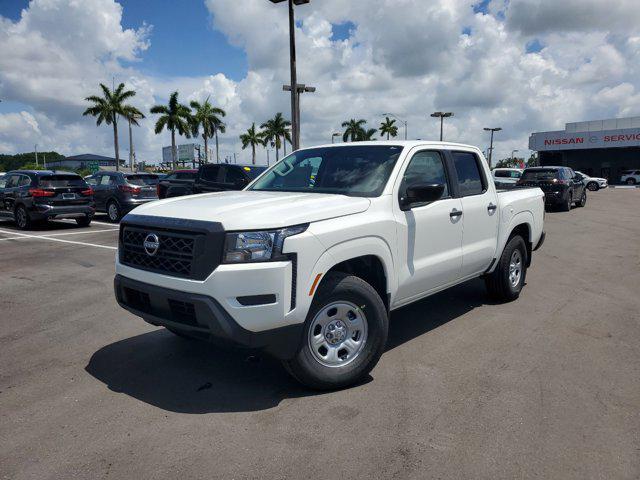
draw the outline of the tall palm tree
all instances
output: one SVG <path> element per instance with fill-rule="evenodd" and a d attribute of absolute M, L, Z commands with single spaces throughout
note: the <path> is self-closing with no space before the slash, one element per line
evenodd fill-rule
<path fill-rule="evenodd" d="M 245 133 L 240 135 L 239 137 L 242 143 L 242 149 L 244 149 L 251 145 L 252 151 L 252 164 L 256 164 L 256 146 L 265 144 L 265 141 L 263 133 L 256 130 L 255 121 L 250 128 Z"/>
<path fill-rule="evenodd" d="M 118 115 L 125 116 L 125 108 L 133 108 L 124 103 L 125 100 L 136 95 L 136 92 L 132 90 L 125 90 L 125 83 L 120 83 L 116 89 L 112 91 L 105 85 L 101 83 L 100 86 L 103 93 L 102 97 L 94 95 L 85 98 L 85 100 L 92 103 L 83 113 L 83 116 L 91 115 L 97 118 L 96 123 L 99 127 L 103 122 L 109 125 L 113 125 L 114 142 L 114 146 L 116 162 L 116 170 L 119 170 L 120 163 L 119 154 L 119 148 L 117 124 Z"/>
<path fill-rule="evenodd" d="M 374 136 L 376 135 L 377 129 L 373 128 L 366 130 L 362 129 L 358 138 L 357 141 L 368 141 L 375 140 Z"/>
<path fill-rule="evenodd" d="M 128 120 L 129 136 L 129 157 L 130 167 L 133 172 L 134 168 L 134 163 L 135 153 L 133 144 L 132 125 L 139 126 L 138 120 L 145 118 L 145 115 L 139 110 L 137 108 L 130 105 L 125 105 L 123 109 L 123 116 Z"/>
<path fill-rule="evenodd" d="M 347 142 L 350 137 L 352 142 L 357 141 L 361 136 L 364 129 L 364 125 L 366 124 L 366 120 L 362 119 L 356 120 L 351 118 L 351 120 L 343 122 L 341 127 L 345 128 L 343 135 L 343 141 Z"/>
<path fill-rule="evenodd" d="M 171 94 L 167 105 L 155 105 L 150 110 L 151 113 L 161 115 L 156 122 L 155 127 L 155 133 L 160 134 L 165 128 L 171 132 L 172 152 L 172 165 L 173 169 L 177 168 L 175 133 L 190 138 L 190 134 L 192 127 L 191 112 L 188 106 L 178 103 L 178 92 L 176 91 Z"/>
<path fill-rule="evenodd" d="M 200 127 L 202 128 L 202 137 L 204 141 L 205 153 L 205 163 L 209 162 L 208 153 L 208 139 L 212 138 L 216 135 L 218 127 L 221 123 L 220 117 L 226 116 L 226 112 L 220 108 L 213 106 L 209 101 L 209 96 L 203 104 L 196 101 L 191 101 L 190 106 L 194 111 L 192 117 L 192 133 L 194 137 L 197 137 Z M 216 136 L 216 154 L 218 154 L 218 145 Z"/>
<path fill-rule="evenodd" d="M 274 146 L 276 150 L 276 161 L 279 161 L 279 150 L 282 146 L 281 137 L 285 140 L 291 142 L 290 134 L 286 128 L 292 123 L 284 118 L 281 112 L 278 112 L 273 118 L 265 122 L 260 126 L 264 131 L 264 137 L 266 142 L 270 142 L 272 146 Z"/>
<path fill-rule="evenodd" d="M 216 160 L 219 164 L 219 147 L 218 132 L 222 133 L 226 133 L 226 124 L 218 116 L 213 120 L 214 128 L 214 132 L 216 147 Z M 225 114 L 223 111 L 223 117 Z"/>
<path fill-rule="evenodd" d="M 396 120 L 395 119 L 391 119 L 387 116 L 385 121 L 381 122 L 379 128 L 380 132 L 380 136 L 386 135 L 388 140 L 392 137 L 396 137 L 398 132 L 398 128 L 395 124 Z"/>

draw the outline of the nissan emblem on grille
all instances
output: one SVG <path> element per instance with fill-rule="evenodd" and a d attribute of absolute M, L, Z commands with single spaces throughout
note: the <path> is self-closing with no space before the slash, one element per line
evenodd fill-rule
<path fill-rule="evenodd" d="M 154 256 L 157 252 L 160 246 L 159 239 L 156 234 L 150 233 L 145 238 L 143 244 L 144 249 L 146 253 L 150 256 Z"/>

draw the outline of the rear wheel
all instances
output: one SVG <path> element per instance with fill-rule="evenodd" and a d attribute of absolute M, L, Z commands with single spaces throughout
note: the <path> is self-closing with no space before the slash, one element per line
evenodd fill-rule
<path fill-rule="evenodd" d="M 14 218 L 16 226 L 21 230 L 27 230 L 31 228 L 33 223 L 26 209 L 23 205 L 19 205 L 14 212 Z"/>
<path fill-rule="evenodd" d="M 567 196 L 567 200 L 561 205 L 561 210 L 564 211 L 570 211 L 573 203 L 573 199 L 572 192 L 569 192 Z"/>
<path fill-rule="evenodd" d="M 600 188 L 598 183 L 596 182 L 590 182 L 587 184 L 587 188 L 591 191 L 596 191 Z"/>
<path fill-rule="evenodd" d="M 323 282 L 313 301 L 305 322 L 304 333 L 298 352 L 294 358 L 284 362 L 285 367 L 298 381 L 312 388 L 325 390 L 339 388 L 351 385 L 361 380 L 374 368 L 385 348 L 388 330 L 388 313 L 381 298 L 372 286 L 358 277 L 339 273 L 330 273 Z"/>
<path fill-rule="evenodd" d="M 88 227 L 91 223 L 92 219 L 92 215 L 85 215 L 84 217 L 78 218 L 75 219 L 78 226 L 83 227 Z"/>
<path fill-rule="evenodd" d="M 510 239 L 505 247 L 494 272 L 485 277 L 485 283 L 488 291 L 491 297 L 497 300 L 504 301 L 511 301 L 518 298 L 524 285 L 526 275 L 527 263 L 527 251 L 524 239 L 517 234 Z"/>
<path fill-rule="evenodd" d="M 121 211 L 119 206 L 117 202 L 112 200 L 107 203 L 107 212 L 108 218 L 110 222 L 115 223 L 119 221 L 121 217 Z"/>
<path fill-rule="evenodd" d="M 576 206 L 579 207 L 583 207 L 586 205 L 587 197 L 586 190 L 583 190 L 583 192 L 578 202 L 576 202 Z"/>
<path fill-rule="evenodd" d="M 633 178 L 628 178 L 626 181 L 627 184 L 630 185 L 634 185 L 636 184 L 636 180 Z"/>

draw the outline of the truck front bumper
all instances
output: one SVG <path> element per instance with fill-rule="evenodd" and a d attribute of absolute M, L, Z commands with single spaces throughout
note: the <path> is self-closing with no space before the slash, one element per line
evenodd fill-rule
<path fill-rule="evenodd" d="M 279 359 L 291 359 L 297 351 L 303 331 L 303 324 L 301 323 L 256 332 L 245 329 L 228 313 L 218 301 L 207 295 L 196 293 L 180 291 L 149 284 L 116 274 L 114 281 L 115 296 L 120 306 L 154 325 L 163 326 L 181 333 L 208 341 L 225 341 L 243 347 L 263 350 Z M 241 300 L 249 303 L 270 301 L 269 295 L 243 296 Z"/>

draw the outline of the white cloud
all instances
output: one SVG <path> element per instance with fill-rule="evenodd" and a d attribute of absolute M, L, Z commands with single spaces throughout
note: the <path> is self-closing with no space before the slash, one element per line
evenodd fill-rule
<path fill-rule="evenodd" d="M 640 37 L 633 33 L 640 17 L 631 0 L 550 2 L 546 0 L 492 0 L 487 14 L 473 12 L 474 0 L 374 0 L 367 2 L 343 0 L 317 0 L 295 9 L 302 28 L 296 28 L 299 82 L 317 86 L 316 93 L 302 95 L 303 144 L 328 143 L 344 119 L 365 118 L 374 127 L 389 110 L 409 121 L 409 138 L 438 138 L 439 124 L 427 115 L 437 109 L 453 110 L 456 115 L 445 123 L 445 138 L 487 146 L 486 126 L 501 126 L 505 129 L 497 135 L 496 156 L 507 156 L 513 148 L 525 152 L 530 131 L 562 128 L 565 122 L 640 113 Z M 285 6 L 261 0 L 204 0 L 213 18 L 213 26 L 247 53 L 248 74 L 238 82 L 213 69 L 208 76 L 165 78 L 142 73 L 134 66 L 153 40 L 151 26 L 128 29 L 122 27 L 122 7 L 113 0 L 33 0 L 18 22 L 0 19 L 0 98 L 27 105 L 29 112 L 0 115 L 0 151 L 30 150 L 35 142 L 68 154 L 91 152 L 113 155 L 110 127 L 97 128 L 91 119 L 81 117 L 85 96 L 97 92 L 98 82 L 110 83 L 113 74 L 139 93 L 132 101 L 145 112 L 177 89 L 182 103 L 209 98 L 227 111 L 228 133 L 221 137 L 221 156 L 237 153 L 242 161 L 250 161 L 250 152 L 241 151 L 237 136 L 255 121 L 258 125 L 279 110 L 289 117 L 289 98 L 281 86 L 289 83 L 287 14 Z M 170 135 L 154 135 L 152 117 L 135 130 L 137 157 L 156 162 Z M 349 39 L 332 41 L 332 25 L 349 21 L 355 26 Z M 535 38 L 546 47 L 538 53 L 525 54 L 526 45 Z M 126 129 L 121 130 L 121 157 L 128 156 Z"/>

